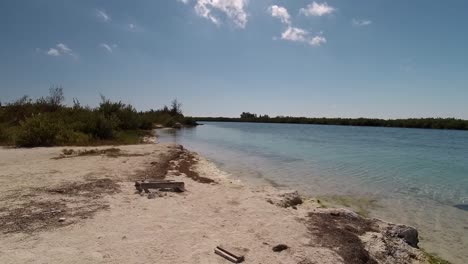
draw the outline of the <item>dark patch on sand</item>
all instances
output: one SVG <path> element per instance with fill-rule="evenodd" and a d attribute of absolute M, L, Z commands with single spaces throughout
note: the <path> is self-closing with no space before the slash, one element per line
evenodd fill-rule
<path fill-rule="evenodd" d="M 61 154 L 57 157 L 51 158 L 54 159 L 60 159 L 77 157 L 88 156 L 99 156 L 103 155 L 107 157 L 115 158 L 120 157 L 127 157 L 144 156 L 148 154 L 129 153 L 125 153 L 123 152 L 118 148 L 108 148 L 106 149 L 87 149 L 81 150 L 67 149 L 63 149 Z"/>
<path fill-rule="evenodd" d="M 215 181 L 209 178 L 203 177 L 199 175 L 199 173 L 194 170 L 193 171 L 193 167 L 197 162 L 197 161 L 193 154 L 187 151 L 184 151 L 175 162 L 178 165 L 173 165 L 172 169 L 177 171 L 177 172 L 185 174 L 188 177 L 195 181 L 202 183 L 214 183 Z"/>
<path fill-rule="evenodd" d="M 82 182 L 75 182 L 65 183 L 55 187 L 30 189 L 32 193 L 17 195 L 12 195 L 4 198 L 5 206 L 0 207 L 0 232 L 5 233 L 31 233 L 69 225 L 75 223 L 79 220 L 92 217 L 97 211 L 108 209 L 109 205 L 100 199 L 102 196 L 116 193 L 120 191 L 120 185 L 116 182 L 107 178 L 102 179 L 93 179 Z M 59 222 L 60 218 L 66 219 Z"/>
<path fill-rule="evenodd" d="M 454 207 L 459 209 L 461 210 L 468 211 L 468 204 L 457 204 L 455 205 L 454 206 Z"/>
<path fill-rule="evenodd" d="M 374 232 L 378 230 L 374 227 L 371 221 L 360 217 L 355 217 L 349 214 L 343 213 L 309 213 L 308 224 L 309 231 L 316 239 L 314 244 L 318 243 L 320 246 L 328 248 L 334 251 L 341 256 L 346 264 L 377 264 L 377 261 L 372 258 L 366 250 L 359 236 L 367 232 Z"/>
<path fill-rule="evenodd" d="M 171 150 L 166 153 L 160 155 L 160 158 L 158 162 L 155 161 L 150 163 L 150 165 L 146 169 L 138 171 L 135 175 L 131 176 L 129 180 L 154 180 L 163 179 L 166 177 L 167 173 L 172 167 L 172 163 L 179 158 L 182 152 L 183 152 L 183 148 L 181 146 Z"/>
<path fill-rule="evenodd" d="M 74 223 L 79 219 L 85 219 L 93 216 L 97 211 L 106 209 L 110 206 L 106 204 L 98 204 L 98 203 L 69 207 L 67 207 L 66 203 L 61 201 L 40 201 L 33 200 L 20 204 L 12 208 L 8 208 L 4 207 L 0 208 L 0 232 L 5 234 L 10 233 L 31 233 L 69 225 Z M 62 217 L 66 219 L 63 221 L 58 221 Z"/>
<path fill-rule="evenodd" d="M 98 179 L 89 180 L 83 183 L 79 182 L 66 183 L 57 187 L 51 188 L 44 190 L 49 193 L 56 194 L 60 194 L 70 196 L 81 196 L 93 198 L 97 198 L 102 196 L 106 194 L 112 194 L 116 193 L 120 191 L 120 186 L 114 181 L 108 178 Z"/>

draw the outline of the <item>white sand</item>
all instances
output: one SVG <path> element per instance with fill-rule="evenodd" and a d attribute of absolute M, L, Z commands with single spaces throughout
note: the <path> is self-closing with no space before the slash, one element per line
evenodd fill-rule
<path fill-rule="evenodd" d="M 230 179 L 227 174 L 217 169 L 215 165 L 200 157 L 196 168 L 201 176 L 215 179 L 219 184 L 205 184 L 196 182 L 184 176 L 169 176 L 170 179 L 185 181 L 187 191 L 183 193 L 169 193 L 165 196 L 151 199 L 135 193 L 134 183 L 130 179 L 140 170 L 159 160 L 164 153 L 176 149 L 175 145 L 161 144 L 149 144 L 130 146 L 118 146 L 127 153 L 139 153 L 145 156 L 127 156 L 114 158 L 103 156 L 86 156 L 54 160 L 64 148 L 0 149 L 0 208 L 8 208 L 26 199 L 37 199 L 33 197 L 7 198 L 14 194 L 26 194 L 35 192 L 32 188 L 48 188 L 70 182 L 83 182 L 90 179 L 109 178 L 118 180 L 121 187 L 121 193 L 106 196 L 94 202 L 110 205 L 110 209 L 99 211 L 88 219 L 69 219 L 73 224 L 25 234 L 20 232 L 2 234 L 0 238 L 0 263 L 230 263 L 212 252 L 217 245 L 225 245 L 243 252 L 248 263 L 343 263 L 341 257 L 331 249 L 315 246 L 316 239 L 309 233 L 305 224 L 307 211 L 319 210 L 312 201 L 306 202 L 297 209 L 281 208 L 266 201 L 267 197 L 274 197 L 277 192 L 271 187 L 251 187 Z M 279 253 L 273 252 L 271 247 L 280 243 L 288 245 L 289 249 Z"/>

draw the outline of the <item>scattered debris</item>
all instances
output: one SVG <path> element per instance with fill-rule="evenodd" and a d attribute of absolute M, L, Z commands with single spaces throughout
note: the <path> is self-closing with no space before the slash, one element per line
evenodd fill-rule
<path fill-rule="evenodd" d="M 145 192 L 150 194 L 149 189 L 164 190 L 171 190 L 177 192 L 183 192 L 185 191 L 185 187 L 184 182 L 177 182 L 169 180 L 163 180 L 159 181 L 136 181 L 135 183 L 135 187 L 140 193 L 145 190 Z"/>
<path fill-rule="evenodd" d="M 217 246 L 214 251 L 215 253 L 216 254 L 234 263 L 241 263 L 245 260 L 244 256 L 240 255 L 238 256 L 221 247 L 222 246 Z"/>
<path fill-rule="evenodd" d="M 200 176 L 199 173 L 194 170 L 193 171 L 193 166 L 197 163 L 197 159 L 195 157 L 192 152 L 186 151 L 182 151 L 179 156 L 178 159 L 174 160 L 174 162 L 171 169 L 176 170 L 175 175 L 179 175 L 182 173 L 193 180 L 201 183 L 212 184 L 216 184 L 216 182 L 212 179 L 205 177 Z"/>
<path fill-rule="evenodd" d="M 159 162 L 151 162 L 149 167 L 144 170 L 140 170 L 134 175 L 129 178 L 129 180 L 147 179 L 150 180 L 164 179 L 171 168 L 172 167 L 171 163 L 179 158 L 183 150 L 176 148 L 166 154 L 162 154 L 159 159 Z"/>
<path fill-rule="evenodd" d="M 23 203 L 19 204 L 13 207 L 0 207 L 0 232 L 5 234 L 12 233 L 32 233 L 38 231 L 47 230 L 52 228 L 66 226 L 74 223 L 76 219 L 83 219 L 91 216 L 98 211 L 110 208 L 107 204 L 95 203 L 88 204 L 76 203 L 69 207 L 66 205 L 72 202 L 67 200 L 58 202 L 57 201 L 43 200 L 36 199 Z M 67 221 L 60 221 L 62 217 Z"/>
<path fill-rule="evenodd" d="M 114 181 L 108 178 L 104 178 L 102 179 L 95 179 L 89 180 L 85 182 L 74 182 L 63 184 L 60 186 L 53 188 L 46 189 L 46 192 L 59 194 L 71 196 L 82 196 L 91 197 L 95 198 L 100 197 L 105 194 L 112 194 L 116 193 L 120 191 L 120 185 Z"/>
<path fill-rule="evenodd" d="M 377 261 L 371 257 L 359 237 L 367 232 L 377 232 L 377 228 L 373 225 L 372 221 L 362 218 L 353 212 L 344 211 L 340 212 L 333 211 L 332 213 L 309 213 L 308 227 L 310 232 L 318 239 L 313 244 L 331 249 L 343 258 L 345 264 L 377 264 Z"/>
<path fill-rule="evenodd" d="M 275 246 L 271 249 L 275 252 L 280 252 L 285 250 L 289 248 L 287 245 L 283 244 L 279 244 Z"/>
<path fill-rule="evenodd" d="M 84 156 L 97 156 L 104 155 L 108 157 L 114 157 L 112 158 L 124 156 L 126 157 L 137 156 L 144 156 L 147 154 L 129 153 L 125 153 L 120 150 L 122 149 L 116 148 L 108 148 L 106 149 L 87 149 L 81 150 L 67 149 L 63 149 L 61 154 L 57 157 L 51 158 L 54 159 L 60 159 L 77 157 Z"/>
<path fill-rule="evenodd" d="M 63 217 L 62 217 L 58 219 L 59 222 L 63 222 L 67 219 Z"/>

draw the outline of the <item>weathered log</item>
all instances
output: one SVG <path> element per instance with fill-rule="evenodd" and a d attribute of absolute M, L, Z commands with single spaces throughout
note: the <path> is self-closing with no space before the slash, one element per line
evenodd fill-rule
<path fill-rule="evenodd" d="M 135 184 L 135 188 L 140 192 L 144 191 L 149 193 L 149 189 L 171 189 L 177 192 L 183 192 L 185 191 L 185 187 L 184 182 L 166 181 L 161 181 L 163 180 L 159 181 L 150 181 L 152 182 L 136 181 Z"/>
<path fill-rule="evenodd" d="M 245 256 L 238 256 L 224 249 L 219 246 L 217 246 L 214 251 L 215 253 L 216 254 L 234 263 L 241 263 L 245 260 L 244 257 Z"/>

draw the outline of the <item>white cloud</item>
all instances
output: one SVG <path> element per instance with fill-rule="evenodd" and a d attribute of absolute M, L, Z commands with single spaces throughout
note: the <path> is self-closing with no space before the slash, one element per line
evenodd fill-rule
<path fill-rule="evenodd" d="M 135 24 L 131 23 L 129 25 L 128 23 L 128 27 L 130 30 L 134 30 L 136 28 Z"/>
<path fill-rule="evenodd" d="M 109 45 L 105 43 L 101 43 L 99 46 L 103 48 L 109 52 L 110 53 L 112 53 L 113 52 L 113 48 Z"/>
<path fill-rule="evenodd" d="M 58 43 L 54 48 L 50 48 L 46 53 L 47 55 L 54 56 L 59 56 L 64 55 L 66 54 L 71 56 L 76 59 L 77 57 L 77 55 L 73 53 L 72 49 L 71 49 L 66 45 L 62 43 Z"/>
<path fill-rule="evenodd" d="M 60 52 L 56 49 L 55 48 L 51 48 L 47 51 L 47 55 L 54 56 L 60 56 Z"/>
<path fill-rule="evenodd" d="M 293 27 L 289 27 L 282 33 L 281 38 L 282 39 L 297 42 L 305 42 L 307 37 L 309 33 L 306 31 L 302 29 Z"/>
<path fill-rule="evenodd" d="M 326 43 L 326 40 L 323 36 L 319 35 L 315 36 L 311 36 L 309 32 L 303 29 L 289 26 L 281 35 L 281 39 L 294 42 L 299 42 L 306 43 L 312 46 L 319 46 L 322 44 Z"/>
<path fill-rule="evenodd" d="M 248 18 L 246 11 L 244 10 L 249 0 L 196 0 L 196 3 L 194 7 L 196 14 L 209 20 L 215 24 L 220 26 L 221 22 L 220 19 L 213 12 L 220 12 L 225 14 L 234 24 L 240 28 L 245 28 Z M 180 1 L 184 3 L 189 1 L 182 0 Z"/>
<path fill-rule="evenodd" d="M 60 51 L 60 53 L 67 54 L 69 54 L 73 51 L 65 45 L 66 44 L 60 43 L 56 45 L 57 47 Z"/>
<path fill-rule="evenodd" d="M 300 9 L 300 13 L 305 15 L 308 16 L 321 16 L 333 13 L 333 12 L 337 10 L 333 7 L 329 6 L 326 2 L 322 3 L 318 3 L 314 1 L 314 2 L 308 5 L 307 6 L 306 8 L 302 8 Z"/>
<path fill-rule="evenodd" d="M 105 22 L 107 22 L 111 20 L 111 18 L 105 11 L 101 10 L 97 10 L 97 16 Z"/>
<path fill-rule="evenodd" d="M 313 46 L 320 46 L 321 44 L 325 44 L 327 41 L 325 37 L 318 35 L 319 36 L 314 36 L 313 38 L 309 40 L 309 44 Z"/>
<path fill-rule="evenodd" d="M 185 4 L 186 4 L 191 0 L 176 0 Z"/>
<path fill-rule="evenodd" d="M 280 6 L 274 5 L 273 5 L 269 7 L 269 11 L 271 12 L 271 16 L 274 17 L 278 18 L 280 19 L 282 23 L 289 24 L 290 24 L 290 16 L 286 8 Z"/>
<path fill-rule="evenodd" d="M 353 19 L 352 22 L 353 25 L 356 26 L 367 26 L 372 24 L 372 21 L 371 20 L 367 20 Z"/>

